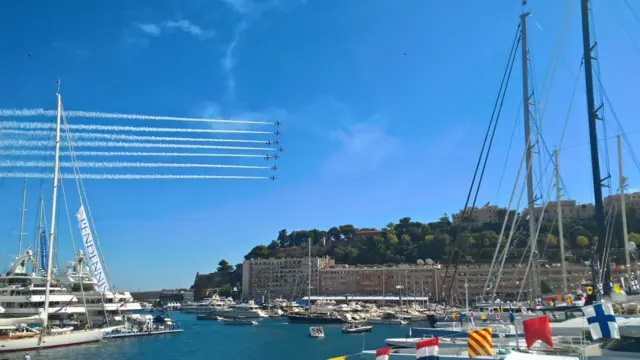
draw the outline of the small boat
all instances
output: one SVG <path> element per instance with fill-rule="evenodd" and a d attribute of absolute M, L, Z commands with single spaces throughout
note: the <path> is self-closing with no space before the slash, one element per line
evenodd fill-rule
<path fill-rule="evenodd" d="M 358 333 L 369 332 L 371 331 L 373 327 L 372 325 L 368 325 L 356 323 L 350 323 L 346 325 L 345 325 L 342 330 L 343 333 Z"/>
<path fill-rule="evenodd" d="M 309 330 L 309 336 L 312 337 L 320 338 L 324 338 L 324 331 L 323 327 L 319 326 L 314 326 L 316 327 L 310 327 Z"/>
<path fill-rule="evenodd" d="M 236 317 L 237 318 L 231 318 L 229 319 L 225 318 L 223 319 L 224 325 L 258 325 L 257 321 L 249 319 L 244 319 Z"/>

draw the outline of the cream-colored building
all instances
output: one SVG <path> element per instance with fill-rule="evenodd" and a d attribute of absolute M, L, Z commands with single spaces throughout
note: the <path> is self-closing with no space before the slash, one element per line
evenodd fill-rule
<path fill-rule="evenodd" d="M 256 259 L 244 260 L 243 265 L 242 294 L 244 299 L 255 299 L 264 296 L 270 296 L 273 298 L 282 297 L 286 299 L 296 298 L 300 298 L 308 293 L 309 266 L 309 258 L 285 258 L 281 259 L 271 258 L 267 259 Z M 333 260 L 327 257 L 322 258 L 311 258 L 311 280 L 312 294 L 316 293 L 319 286 L 319 278 L 318 273 L 319 269 L 334 264 Z"/>
<path fill-rule="evenodd" d="M 626 205 L 628 209 L 634 209 L 639 216 L 640 214 L 640 192 L 634 192 L 629 194 L 625 194 Z M 605 197 L 603 202 L 604 204 L 605 211 L 607 211 L 613 207 L 617 207 L 618 212 L 620 209 L 620 200 L 621 198 L 620 194 L 616 194 L 609 196 Z"/>
<path fill-rule="evenodd" d="M 481 207 L 469 207 L 466 212 L 465 217 L 468 219 L 465 219 L 464 223 L 469 226 L 474 227 L 478 227 L 483 225 L 487 223 L 495 223 L 499 222 L 499 213 L 501 209 L 506 212 L 506 208 L 503 208 L 496 205 L 489 205 L 488 203 Z M 459 211 L 461 212 L 452 215 L 452 222 L 455 224 L 460 224 L 463 211 Z"/>
<path fill-rule="evenodd" d="M 379 295 L 386 294 L 426 296 L 435 292 L 436 286 L 435 281 L 440 265 L 402 265 L 389 267 L 381 266 L 360 266 L 334 265 L 320 270 L 320 295 Z"/>

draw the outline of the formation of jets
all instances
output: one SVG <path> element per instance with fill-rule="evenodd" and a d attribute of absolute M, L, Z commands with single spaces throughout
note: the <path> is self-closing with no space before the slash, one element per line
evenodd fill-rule
<path fill-rule="evenodd" d="M 282 133 L 278 131 L 280 130 L 277 130 L 273 133 L 277 136 L 278 136 Z"/>
<path fill-rule="evenodd" d="M 275 140 L 273 141 L 269 140 L 265 142 L 266 145 L 270 145 L 273 144 L 277 145 L 280 144 L 279 140 Z"/>
<path fill-rule="evenodd" d="M 269 160 L 272 158 L 276 160 L 280 157 L 278 154 L 274 154 L 273 156 L 267 155 L 264 156 L 264 159 L 268 161 Z"/>

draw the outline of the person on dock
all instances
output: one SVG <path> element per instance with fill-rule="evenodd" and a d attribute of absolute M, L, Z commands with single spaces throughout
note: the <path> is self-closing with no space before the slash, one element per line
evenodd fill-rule
<path fill-rule="evenodd" d="M 31 360 L 31 358 L 29 354 L 27 353 L 25 353 L 23 359 L 24 360 Z"/>

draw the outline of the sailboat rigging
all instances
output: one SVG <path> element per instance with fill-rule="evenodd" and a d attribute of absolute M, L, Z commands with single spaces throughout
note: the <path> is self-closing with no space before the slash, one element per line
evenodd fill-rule
<path fill-rule="evenodd" d="M 42 326 L 37 337 L 10 338 L 5 340 L 0 340 L 0 352 L 20 351 L 45 348 L 77 345 L 101 340 L 104 334 L 99 330 L 89 330 L 69 331 L 62 329 L 63 331 L 54 331 L 49 325 L 49 314 L 51 295 L 51 287 L 53 267 L 53 245 L 56 233 L 57 191 L 59 176 L 60 136 L 61 114 L 62 105 L 60 92 L 58 87 L 57 100 L 56 133 L 55 142 L 53 182 L 52 193 L 52 204 L 50 228 L 46 253 L 41 256 L 46 256 L 47 262 L 44 303 L 44 312 L 40 317 Z"/>

